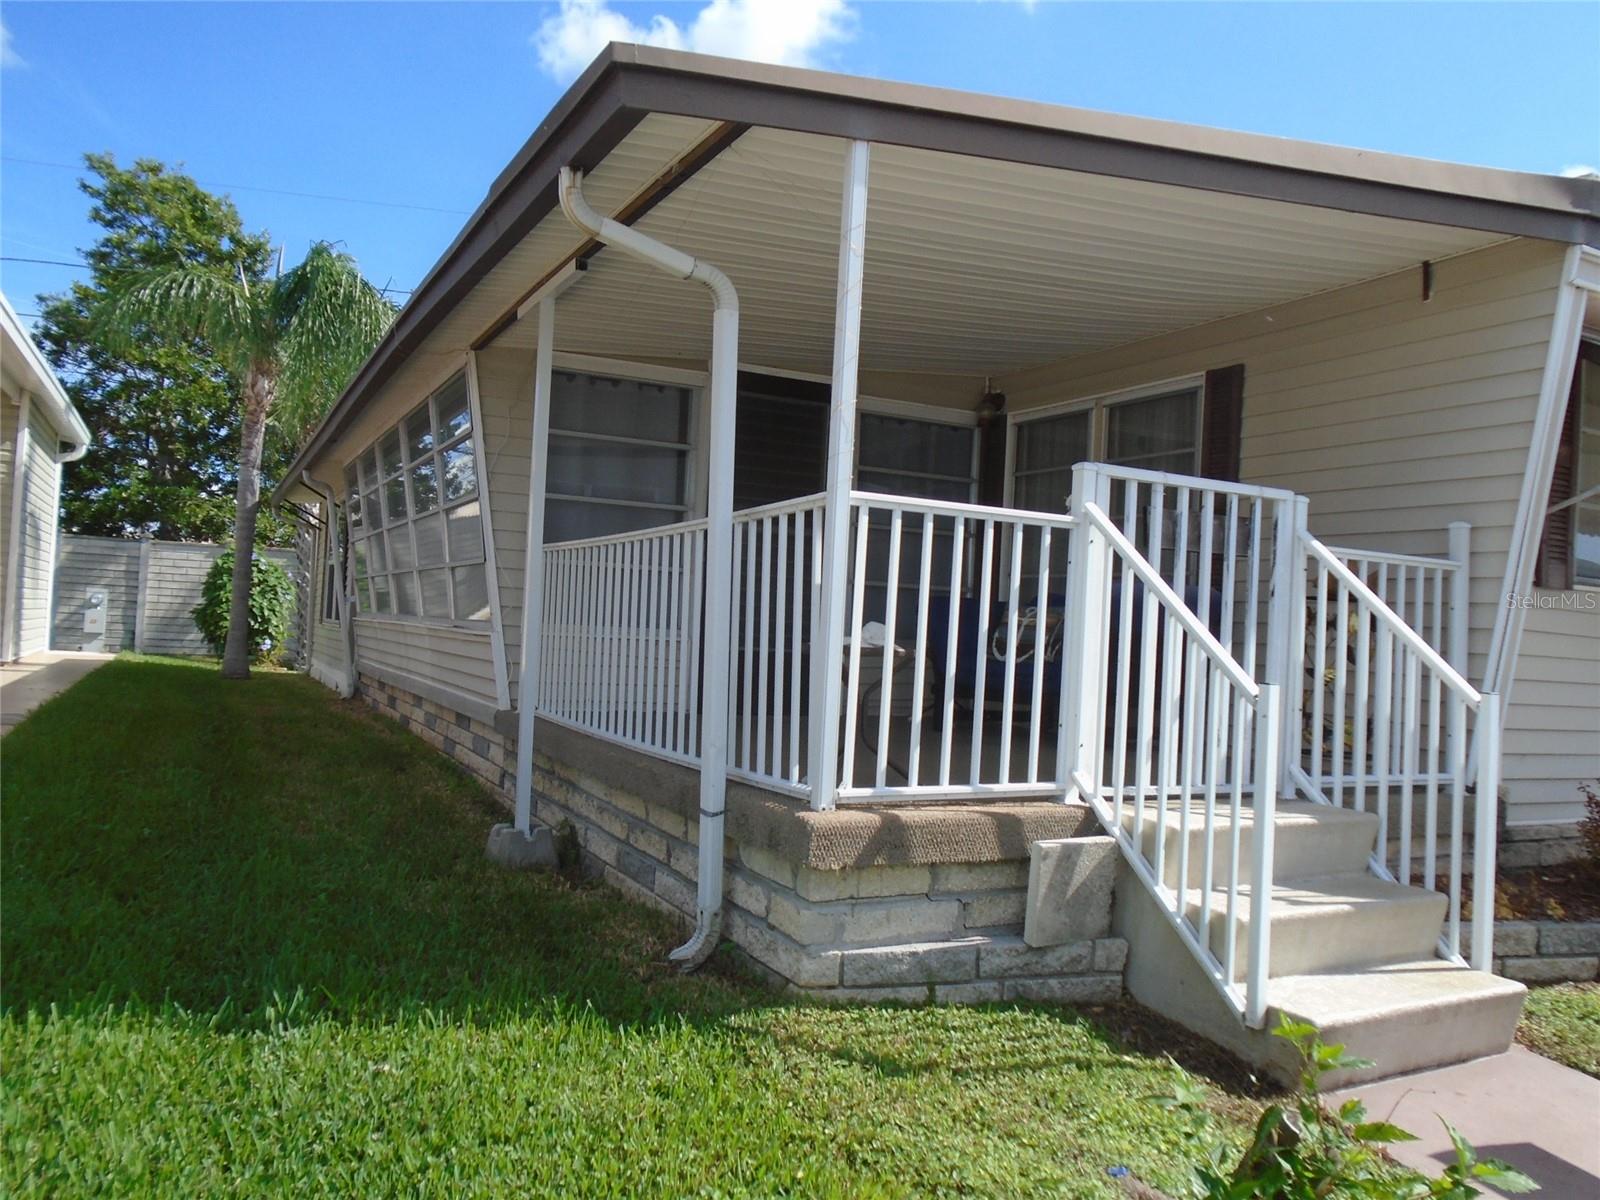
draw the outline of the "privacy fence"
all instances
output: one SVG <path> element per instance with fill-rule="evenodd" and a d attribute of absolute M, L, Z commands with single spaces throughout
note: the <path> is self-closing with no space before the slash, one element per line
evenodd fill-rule
<path fill-rule="evenodd" d="M 210 652 L 194 623 L 191 611 L 200 601 L 203 578 L 224 548 L 215 544 L 123 539 L 64 534 L 59 539 L 51 622 L 51 648 L 57 650 L 136 650 L 155 654 L 198 655 Z M 297 581 L 297 599 L 304 604 L 304 577 L 292 549 L 267 549 L 262 554 L 285 567 Z M 299 616 L 292 622 L 288 650 L 292 659 L 299 654 Z"/>

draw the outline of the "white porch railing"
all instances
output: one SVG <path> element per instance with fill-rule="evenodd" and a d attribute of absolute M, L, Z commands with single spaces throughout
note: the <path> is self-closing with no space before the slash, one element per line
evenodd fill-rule
<path fill-rule="evenodd" d="M 805 738 L 810 697 L 810 643 L 820 601 L 824 495 L 818 495 L 735 512 L 733 530 L 733 653 L 730 664 L 729 775 L 799 796 L 807 796 Z"/>
<path fill-rule="evenodd" d="M 1383 877 L 1445 892 L 1450 904 L 1440 952 L 1460 961 L 1460 926 L 1470 739 L 1476 738 L 1473 826 L 1473 967 L 1488 971 L 1491 959 L 1496 818 L 1500 772 L 1499 697 L 1478 692 L 1435 646 L 1448 631 L 1443 600 L 1425 601 L 1427 582 L 1412 586 L 1412 621 L 1404 620 L 1403 583 L 1387 599 L 1342 557 L 1374 558 L 1361 552 L 1335 551 L 1303 533 L 1308 579 L 1309 677 L 1305 748 L 1289 766 L 1296 784 L 1313 800 L 1378 814 L 1379 834 L 1372 870 Z M 1448 568 L 1437 559 L 1425 567 L 1390 554 L 1388 565 L 1406 571 L 1434 572 L 1433 596 L 1453 586 L 1459 598 L 1465 577 L 1464 562 Z M 1443 640 L 1456 643 L 1464 658 L 1464 597 L 1456 605 L 1463 625 Z M 1445 577 L 1453 568 L 1462 582 L 1452 585 Z M 1441 874 L 1440 843 L 1446 860 Z"/>
<path fill-rule="evenodd" d="M 853 491 L 850 587 L 844 661 L 831 668 L 844 671 L 839 802 L 1060 794 L 1067 785 L 1057 766 L 1058 713 L 1065 676 L 1061 657 L 1069 516 Z"/>
<path fill-rule="evenodd" d="M 544 550 L 543 650 L 537 704 L 539 716 L 669 759 L 695 764 L 699 758 L 700 644 L 704 598 L 706 522 L 700 520 L 620 535 L 549 545 Z"/>
<path fill-rule="evenodd" d="M 1255 665 L 1262 621 L 1276 629 L 1285 621 L 1282 602 L 1274 605 L 1265 581 L 1287 575 L 1278 537 L 1294 497 L 1264 489 L 1183 481 L 1085 463 L 1074 470 L 1074 532 L 1069 657 L 1080 665 L 1066 720 L 1071 783 L 1093 807 L 1161 911 L 1224 998 L 1256 1028 L 1265 1021 L 1275 809 L 1282 711 L 1278 686 L 1260 682 L 1233 652 L 1235 646 Z M 1253 833 L 1248 878 L 1240 858 L 1247 794 Z M 1243 938 L 1242 887 L 1251 907 L 1247 938 Z M 1107 510 L 1115 502 L 1121 523 Z M 1273 538 L 1262 536 L 1270 519 Z"/>
<path fill-rule="evenodd" d="M 1375 873 L 1447 892 L 1451 905 L 1440 953 L 1459 959 L 1469 737 L 1476 735 L 1473 964 L 1486 969 L 1492 932 L 1495 795 L 1499 774 L 1497 698 L 1478 694 L 1448 658 L 1465 658 L 1465 529 L 1453 529 L 1450 559 L 1325 547 L 1306 531 L 1306 500 L 1283 490 L 1084 463 L 1075 468 L 1071 513 L 1053 514 L 852 491 L 844 648 L 838 662 L 818 661 L 811 638 L 820 621 L 825 496 L 813 496 L 736 513 L 733 532 L 728 774 L 814 803 L 1079 795 L 1091 803 L 1218 989 L 1253 1023 L 1263 1018 L 1270 921 L 1271 819 L 1279 793 L 1296 788 L 1319 802 L 1375 810 L 1381 823 Z M 537 692 L 540 716 L 677 762 L 698 763 L 706 524 L 695 522 L 545 547 L 542 669 Z M 814 798 L 807 774 L 813 703 L 825 670 L 842 673 L 838 795 Z M 1248 878 L 1238 852 L 1245 807 L 1253 825 Z M 1248 945 L 1241 946 L 1241 889 L 1249 889 Z"/>

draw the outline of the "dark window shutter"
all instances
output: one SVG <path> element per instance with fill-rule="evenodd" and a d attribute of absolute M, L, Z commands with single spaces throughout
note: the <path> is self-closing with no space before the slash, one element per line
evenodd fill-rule
<path fill-rule="evenodd" d="M 1577 471 L 1579 410 L 1582 372 L 1579 368 L 1587 347 L 1583 347 L 1575 366 L 1571 390 L 1567 402 L 1546 507 L 1543 534 L 1535 567 L 1534 585 L 1551 589 L 1568 589 L 1574 586 L 1573 554 L 1575 509 L 1572 505 L 1554 513 L 1547 512 L 1549 508 L 1572 498 L 1575 493 Z"/>
<path fill-rule="evenodd" d="M 1203 421 L 1200 444 L 1200 473 L 1203 477 L 1227 481 L 1238 481 L 1240 469 L 1240 451 L 1245 370 L 1243 363 L 1206 371 L 1204 384 Z"/>

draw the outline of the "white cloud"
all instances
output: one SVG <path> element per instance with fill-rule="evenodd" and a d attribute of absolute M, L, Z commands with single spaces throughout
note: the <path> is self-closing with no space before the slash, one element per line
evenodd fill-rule
<path fill-rule="evenodd" d="M 6 25 L 0 20 L 0 68 L 9 68 L 25 66 L 26 62 L 15 49 L 13 43 L 13 35 Z"/>
<path fill-rule="evenodd" d="M 560 81 L 575 77 L 609 41 L 622 41 L 795 66 L 814 65 L 818 51 L 851 37 L 855 15 L 848 0 L 709 0 L 685 26 L 660 13 L 641 26 L 608 6 L 606 0 L 560 0 L 559 11 L 543 21 L 532 39 L 542 68 Z"/>
<path fill-rule="evenodd" d="M 1600 169 L 1593 165 L 1581 164 L 1575 164 L 1563 168 L 1561 172 L 1562 176 L 1570 178 L 1581 178 L 1600 177 Z"/>

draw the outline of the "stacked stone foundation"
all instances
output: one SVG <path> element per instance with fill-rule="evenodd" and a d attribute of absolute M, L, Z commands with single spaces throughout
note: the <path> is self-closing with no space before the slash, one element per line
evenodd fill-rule
<path fill-rule="evenodd" d="M 1091 923 L 1066 944 L 1037 947 L 1023 941 L 1032 841 L 1095 832 L 1088 809 L 1052 803 L 956 806 L 815 812 L 785 797 L 735 783 L 729 789 L 725 850 L 724 936 L 774 984 L 831 1001 L 972 1003 L 1021 1000 L 1089 1003 L 1118 999 L 1128 946 L 1104 923 Z M 571 824 L 587 871 L 627 894 L 690 920 L 695 913 L 699 831 L 696 773 L 555 725 L 541 725 L 536 738 L 533 817 L 553 830 Z M 478 778 L 509 806 L 515 770 L 515 734 L 379 679 L 362 674 L 359 692 L 374 709 L 400 722 Z"/>

